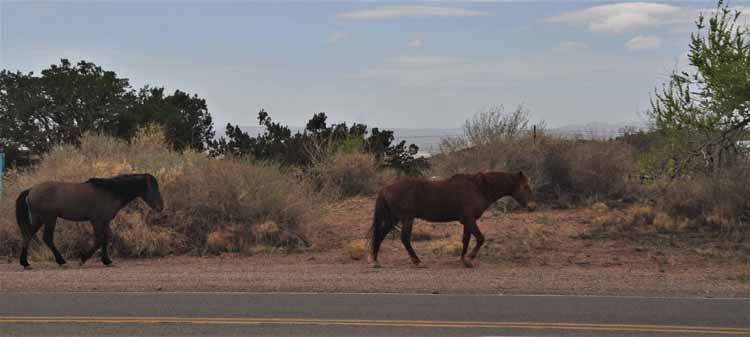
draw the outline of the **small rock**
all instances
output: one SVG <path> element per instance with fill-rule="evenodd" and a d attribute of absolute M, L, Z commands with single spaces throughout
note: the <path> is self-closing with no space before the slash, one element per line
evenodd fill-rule
<path fill-rule="evenodd" d="M 591 206 L 592 210 L 599 212 L 605 212 L 609 210 L 609 208 L 605 203 L 601 202 L 597 202 Z"/>

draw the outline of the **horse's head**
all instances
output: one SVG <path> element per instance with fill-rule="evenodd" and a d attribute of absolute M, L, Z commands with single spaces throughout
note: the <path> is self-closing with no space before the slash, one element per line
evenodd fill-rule
<path fill-rule="evenodd" d="M 532 212 L 536 207 L 536 202 L 532 191 L 530 185 L 528 177 L 520 170 L 518 173 L 518 178 L 511 195 L 521 206 L 525 207 Z"/>
<path fill-rule="evenodd" d="M 153 209 L 160 212 L 164 209 L 164 203 L 159 189 L 158 182 L 155 177 L 150 174 L 144 174 L 146 182 L 146 189 L 142 195 L 142 199 Z"/>

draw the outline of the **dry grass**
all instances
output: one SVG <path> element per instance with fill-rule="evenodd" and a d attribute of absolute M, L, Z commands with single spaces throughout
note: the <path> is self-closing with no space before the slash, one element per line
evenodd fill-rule
<path fill-rule="evenodd" d="M 310 169 L 308 174 L 316 188 L 325 194 L 334 198 L 343 198 L 357 196 L 365 196 L 374 194 L 390 176 L 388 170 L 380 168 L 374 155 L 369 153 L 339 151 L 332 155 L 325 156 L 315 162 Z"/>
<path fill-rule="evenodd" d="M 364 239 L 359 239 L 350 242 L 348 246 L 348 253 L 350 258 L 354 260 L 361 260 L 366 256 L 368 244 L 368 241 Z"/>
<path fill-rule="evenodd" d="M 463 247 L 461 241 L 460 243 L 460 238 L 453 238 L 434 242 L 430 245 L 430 249 L 435 255 L 460 256 Z"/>
<path fill-rule="evenodd" d="M 709 176 L 696 176 L 683 178 L 662 186 L 654 192 L 658 197 L 659 208 L 668 213 L 671 217 L 681 221 L 688 222 L 690 226 L 696 229 L 706 229 L 716 232 L 742 237 L 750 236 L 750 170 L 743 167 L 739 167 Z"/>
<path fill-rule="evenodd" d="M 610 238 L 627 237 L 638 239 L 647 239 L 659 234 L 676 234 L 685 232 L 687 228 L 686 222 L 669 216 L 668 214 L 653 207 L 640 205 L 629 208 L 624 211 L 618 211 L 612 212 L 593 218 L 591 222 L 594 226 L 594 231 L 596 235 Z"/>
<path fill-rule="evenodd" d="M 591 206 L 592 210 L 599 212 L 605 212 L 609 210 L 609 208 L 605 203 L 601 202 L 596 202 L 598 203 L 595 203 Z"/>
<path fill-rule="evenodd" d="M 626 178 L 628 174 L 632 173 L 635 160 L 632 148 L 627 144 L 615 141 L 576 141 L 568 151 L 564 152 L 564 157 L 570 168 L 570 179 L 573 185 L 573 191 L 584 196 L 607 197 L 619 197 L 629 192 L 630 185 Z"/>
<path fill-rule="evenodd" d="M 412 241 L 427 241 L 441 237 L 439 233 L 436 229 L 436 225 L 427 223 L 421 223 L 419 224 L 415 224 L 412 230 Z"/>
<path fill-rule="evenodd" d="M 292 246 L 303 242 L 297 233 L 321 214 L 322 207 L 311 187 L 303 181 L 285 173 L 274 165 L 243 162 L 236 160 L 212 160 L 201 154 L 189 151 L 179 153 L 169 150 L 162 132 L 155 127 L 141 130 L 131 143 L 100 135 L 87 135 L 82 138 L 80 147 L 59 146 L 46 155 L 38 166 L 28 172 L 11 172 L 5 185 L 4 196 L 0 203 L 0 255 L 13 255 L 18 251 L 20 235 L 15 221 L 15 197 L 22 190 L 44 181 L 84 181 L 91 177 L 107 177 L 124 173 L 147 172 L 157 176 L 167 209 L 158 216 L 139 200 L 124 208 L 113 222 L 113 251 L 120 256 L 162 256 L 172 254 L 249 250 L 243 246 L 258 244 L 277 246 Z M 56 239 L 58 246 L 65 255 L 72 257 L 93 241 L 90 225 L 58 220 Z M 256 224 L 277 223 L 276 231 L 256 231 Z"/>
<path fill-rule="evenodd" d="M 653 225 L 655 220 L 658 215 L 663 215 L 662 213 L 657 214 L 652 207 L 648 206 L 637 206 L 630 209 L 627 214 L 628 223 L 636 227 L 644 227 Z"/>

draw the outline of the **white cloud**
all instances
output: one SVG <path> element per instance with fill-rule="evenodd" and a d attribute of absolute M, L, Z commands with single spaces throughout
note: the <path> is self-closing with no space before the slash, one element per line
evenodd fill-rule
<path fill-rule="evenodd" d="M 645 50 L 658 48 L 661 44 L 661 39 L 656 36 L 648 36 L 638 35 L 625 43 L 625 48 L 631 51 Z"/>
<path fill-rule="evenodd" d="M 382 6 L 369 9 L 340 13 L 336 15 L 340 18 L 351 19 L 386 19 L 406 17 L 464 17 L 485 16 L 490 14 L 486 12 L 470 10 L 462 8 L 450 7 L 424 6 L 412 5 L 406 5 L 402 6 Z"/>
<path fill-rule="evenodd" d="M 590 31 L 595 32 L 618 33 L 663 25 L 676 22 L 674 20 L 681 21 L 684 17 L 683 13 L 686 9 L 670 5 L 664 4 L 640 2 L 632 3 L 619 3 L 595 6 L 582 10 L 567 12 L 557 16 L 547 18 L 545 21 L 552 23 L 564 23 L 578 25 L 586 25 Z"/>
<path fill-rule="evenodd" d="M 706 16 L 710 16 L 716 8 L 702 8 L 680 7 L 666 4 L 643 2 L 630 2 L 628 3 L 618 3 L 594 6 L 581 10 L 566 12 L 559 15 L 545 18 L 544 21 L 550 23 L 559 23 L 585 26 L 589 31 L 601 33 L 620 33 L 665 27 L 669 28 L 669 32 L 682 34 L 691 32 L 695 30 L 694 22 L 702 12 Z M 748 13 L 743 13 L 740 24 L 747 25 Z M 743 7 L 732 7 L 732 11 L 736 9 L 745 12 Z"/>
<path fill-rule="evenodd" d="M 412 48 L 419 48 L 423 46 L 424 45 L 424 41 L 422 39 L 418 38 L 409 41 L 408 46 Z"/>
<path fill-rule="evenodd" d="M 582 78 L 588 81 L 609 80 L 616 78 L 631 78 L 637 75 L 646 78 L 653 74 L 650 69 L 645 69 L 640 61 L 630 56 L 612 57 L 603 58 L 591 53 L 577 53 L 573 54 L 556 49 L 544 53 L 489 60 L 472 60 L 441 56 L 403 56 L 387 59 L 384 63 L 368 67 L 353 75 L 353 79 L 381 82 L 399 86 L 428 88 L 445 87 L 486 88 L 510 85 L 516 85 L 520 82 L 537 81 L 543 82 L 568 83 L 579 82 Z M 556 62 L 549 62 L 552 58 Z"/>
<path fill-rule="evenodd" d="M 343 32 L 333 32 L 326 37 L 326 43 L 331 44 L 335 44 L 344 39 L 348 37 L 348 34 Z"/>

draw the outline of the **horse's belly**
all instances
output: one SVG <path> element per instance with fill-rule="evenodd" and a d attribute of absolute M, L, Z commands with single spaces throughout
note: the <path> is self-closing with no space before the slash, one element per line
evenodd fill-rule
<path fill-rule="evenodd" d="M 431 222 L 451 222 L 460 220 L 455 216 L 456 215 L 451 214 L 421 214 L 416 217 Z"/>
<path fill-rule="evenodd" d="M 71 213 L 70 214 L 62 213 L 57 216 L 59 217 L 66 220 L 70 221 L 79 222 L 88 221 L 90 220 L 88 216 L 87 215 Z"/>

